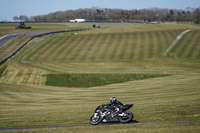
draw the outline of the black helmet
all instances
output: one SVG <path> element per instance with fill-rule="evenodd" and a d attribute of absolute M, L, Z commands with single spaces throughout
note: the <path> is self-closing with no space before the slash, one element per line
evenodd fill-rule
<path fill-rule="evenodd" d="M 115 97 L 111 97 L 113 98 L 110 98 L 110 103 L 115 104 L 119 103 L 118 102 L 116 98 Z"/>

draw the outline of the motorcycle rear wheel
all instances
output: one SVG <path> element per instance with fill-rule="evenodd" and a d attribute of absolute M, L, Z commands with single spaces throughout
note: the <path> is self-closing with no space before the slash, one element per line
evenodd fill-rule
<path fill-rule="evenodd" d="M 119 117 L 119 121 L 122 123 L 128 123 L 132 121 L 134 116 L 133 117 L 133 113 L 128 111 L 127 111 L 123 113 L 127 114 L 127 116 Z"/>
<path fill-rule="evenodd" d="M 91 116 L 89 121 L 91 125 L 98 125 L 102 120 L 100 113 L 99 112 L 96 118 L 93 116 L 96 114 L 94 114 Z"/>

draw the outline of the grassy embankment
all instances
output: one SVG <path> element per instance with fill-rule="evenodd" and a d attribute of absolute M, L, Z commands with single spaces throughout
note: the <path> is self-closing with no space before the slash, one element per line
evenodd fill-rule
<path fill-rule="evenodd" d="M 1 108 L 0 119 L 1 127 L 51 126 L 60 125 L 88 124 L 88 119 L 97 105 L 107 102 L 110 97 L 115 96 L 125 103 L 133 103 L 136 105 L 131 110 L 135 115 L 134 119 L 141 122 L 150 121 L 183 120 L 196 119 L 200 119 L 200 91 L 199 87 L 200 73 L 200 69 L 199 53 L 198 49 L 200 41 L 196 34 L 199 34 L 199 27 L 191 25 L 132 25 L 98 29 L 81 32 L 76 36 L 68 33 L 46 36 L 33 41 L 14 58 L 7 63 L 7 67 L 4 71 L 0 80 L 0 104 Z M 170 74 L 172 76 L 151 78 L 140 80 L 118 83 L 112 82 L 112 84 L 93 87 L 82 88 L 78 87 L 56 87 L 46 86 L 46 74 L 55 74 L 66 75 L 81 74 L 100 74 L 108 76 L 115 74 L 120 74 L 124 75 L 131 74 Z M 162 123 L 156 124 L 140 124 L 114 125 L 103 127 L 86 127 L 72 128 L 50 129 L 43 129 L 25 130 L 23 131 L 44 132 L 96 132 L 100 131 L 115 132 L 131 132 L 135 131 L 140 132 L 196 132 L 200 131 L 199 122 L 189 122 L 187 123 L 172 123 L 166 124 Z M 188 28 L 193 31 L 185 35 L 175 48 L 165 58 L 164 53 L 167 48 L 180 32 Z M 187 54 L 182 55 L 192 54 L 192 56 L 181 56 L 181 51 Z M 190 49 L 181 45 L 192 46 Z M 12 131 L 17 133 L 17 130 Z"/>

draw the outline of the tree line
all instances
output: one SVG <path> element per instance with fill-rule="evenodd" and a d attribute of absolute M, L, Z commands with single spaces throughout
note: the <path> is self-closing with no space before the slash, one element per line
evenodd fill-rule
<path fill-rule="evenodd" d="M 71 19 L 81 18 L 94 21 L 99 20 L 111 21 L 118 20 L 135 20 L 154 21 L 171 22 L 175 21 L 179 22 L 180 21 L 192 21 L 198 24 L 200 23 L 200 7 L 195 9 L 193 8 L 188 8 L 184 10 L 172 9 L 153 8 L 147 9 L 134 9 L 130 10 L 120 9 L 115 9 L 101 8 L 103 9 L 95 8 L 90 8 L 80 9 L 74 10 L 60 11 L 55 12 L 44 15 L 33 16 L 31 17 L 30 18 L 24 15 L 19 16 L 14 16 L 13 19 L 15 21 L 19 20 L 28 21 L 67 21 Z"/>

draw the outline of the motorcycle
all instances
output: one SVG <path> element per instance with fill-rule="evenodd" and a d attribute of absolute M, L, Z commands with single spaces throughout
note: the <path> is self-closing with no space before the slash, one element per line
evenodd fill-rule
<path fill-rule="evenodd" d="M 114 107 L 110 105 L 111 106 L 105 106 L 101 105 L 96 108 L 94 114 L 90 117 L 89 121 L 91 125 L 98 125 L 99 123 L 106 122 L 112 122 L 117 121 L 121 123 L 128 123 L 132 121 L 134 116 L 132 112 L 128 111 L 126 110 L 128 110 L 135 105 L 131 104 L 126 104 L 128 105 L 124 105 L 121 109 L 117 108 L 114 108 Z"/>

